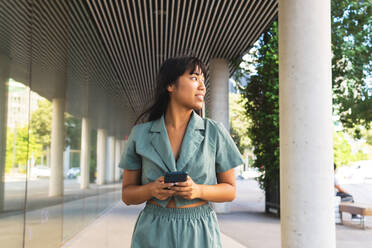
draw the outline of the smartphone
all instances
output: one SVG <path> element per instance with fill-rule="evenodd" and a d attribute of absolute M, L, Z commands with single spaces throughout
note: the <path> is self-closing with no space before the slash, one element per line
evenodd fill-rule
<path fill-rule="evenodd" d="M 164 182 L 167 183 L 183 182 L 187 180 L 187 176 L 188 176 L 187 172 L 178 171 L 176 172 L 168 172 L 166 173 L 164 178 Z"/>

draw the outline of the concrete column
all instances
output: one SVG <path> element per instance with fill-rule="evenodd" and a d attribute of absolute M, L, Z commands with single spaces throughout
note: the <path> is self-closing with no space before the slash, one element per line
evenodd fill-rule
<path fill-rule="evenodd" d="M 109 183 L 113 183 L 115 178 L 115 137 L 113 136 L 109 136 L 108 139 L 108 153 L 107 151 L 108 157 L 108 164 L 109 168 L 108 181 Z"/>
<path fill-rule="evenodd" d="M 98 185 L 102 185 L 106 183 L 105 181 L 106 157 L 106 145 L 107 131 L 104 129 L 102 129 L 101 128 L 97 130 L 97 183 Z"/>
<path fill-rule="evenodd" d="M 90 153 L 90 149 L 89 151 L 90 145 L 90 121 L 87 117 L 83 117 L 82 121 L 81 148 L 80 164 L 81 178 L 80 185 L 81 189 L 87 189 L 89 185 L 89 171 Z"/>
<path fill-rule="evenodd" d="M 211 59 L 209 66 L 210 77 L 210 81 L 209 94 L 210 100 L 207 104 L 208 108 L 207 109 L 209 115 L 208 117 L 219 122 L 223 123 L 227 130 L 229 130 L 229 73 L 228 62 L 223 59 L 213 58 L 215 59 Z"/>
<path fill-rule="evenodd" d="M 10 59 L 6 56 L 0 54 L 0 210 L 3 209 L 4 203 L 4 196 L 5 188 L 4 190 L 5 168 L 6 145 L 7 123 L 8 99 L 8 83 L 9 77 Z"/>
<path fill-rule="evenodd" d="M 119 182 L 120 180 L 120 168 L 118 166 L 120 162 L 122 146 L 122 140 L 121 140 L 117 138 L 115 140 L 115 165 L 114 163 L 115 169 L 115 182 Z"/>
<path fill-rule="evenodd" d="M 207 106 L 208 117 L 221 123 L 229 130 L 229 85 L 229 75 L 228 62 L 224 59 L 214 58 L 209 62 L 210 82 L 209 93 L 210 99 Z M 221 213 L 228 213 L 230 208 L 230 203 L 212 203 L 213 206 L 216 212 Z"/>
<path fill-rule="evenodd" d="M 280 148 L 281 231 L 282 247 L 295 247 L 308 248 L 312 247 L 335 248 L 335 226 L 333 204 L 334 199 L 333 180 L 332 118 L 331 50 L 331 31 L 330 0 L 279 0 L 279 68 Z"/>
<path fill-rule="evenodd" d="M 64 134 L 64 118 L 65 100 L 61 98 L 54 98 L 52 101 L 52 121 L 51 144 L 51 173 L 49 183 L 49 196 L 62 196 L 64 191 L 63 182 L 63 155 L 65 139 Z"/>

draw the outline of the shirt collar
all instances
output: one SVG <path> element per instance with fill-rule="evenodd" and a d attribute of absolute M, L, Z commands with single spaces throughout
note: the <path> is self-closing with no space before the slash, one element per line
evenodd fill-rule
<path fill-rule="evenodd" d="M 198 115 L 195 111 L 192 111 L 192 112 L 188 125 L 191 128 L 197 130 L 205 130 L 203 118 Z M 152 132 L 161 132 L 162 129 L 165 128 L 164 113 L 160 118 L 154 121 L 150 130 Z"/>

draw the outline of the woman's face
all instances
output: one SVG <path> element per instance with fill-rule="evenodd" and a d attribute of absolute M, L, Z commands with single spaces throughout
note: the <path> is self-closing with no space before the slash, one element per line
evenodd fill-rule
<path fill-rule="evenodd" d="M 194 109 L 198 110 L 202 109 L 204 101 L 204 97 L 206 92 L 206 89 L 204 83 L 205 78 L 201 70 L 197 67 L 192 75 L 190 69 L 186 70 L 185 73 L 180 76 L 175 84 L 168 86 L 168 90 L 170 93 L 170 100 L 180 105 L 190 109 Z"/>

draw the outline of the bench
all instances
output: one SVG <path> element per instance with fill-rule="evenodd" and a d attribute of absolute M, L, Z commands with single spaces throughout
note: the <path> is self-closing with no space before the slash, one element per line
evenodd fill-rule
<path fill-rule="evenodd" d="M 339 206 L 339 210 L 341 218 L 341 224 L 343 224 L 343 220 L 342 215 L 343 212 L 347 212 L 351 214 L 356 214 L 361 216 L 362 217 L 360 222 L 362 230 L 363 229 L 365 229 L 365 216 L 372 216 L 372 206 L 368 206 L 364 204 L 346 203 L 341 203 Z"/>

